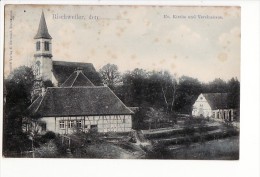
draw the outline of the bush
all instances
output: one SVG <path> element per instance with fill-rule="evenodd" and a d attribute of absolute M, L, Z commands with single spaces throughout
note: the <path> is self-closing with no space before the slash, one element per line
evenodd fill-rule
<path fill-rule="evenodd" d="M 44 138 L 51 140 L 49 139 L 55 139 L 56 138 L 56 134 L 54 132 L 50 131 L 47 132 L 41 137 Z"/>
<path fill-rule="evenodd" d="M 45 143 L 51 140 L 56 138 L 56 134 L 54 132 L 50 131 L 47 132 L 43 135 L 39 137 L 36 141 L 39 141 L 41 143 Z"/>
<path fill-rule="evenodd" d="M 66 157 L 66 153 L 67 147 L 66 146 L 62 144 L 61 139 L 61 137 L 57 136 L 54 140 L 54 142 L 57 148 L 57 152 L 58 152 L 57 156 L 62 157 Z"/>
<path fill-rule="evenodd" d="M 57 157 L 58 154 L 57 149 L 58 151 L 57 147 L 53 141 L 49 141 L 49 142 L 42 145 L 38 148 L 35 148 L 35 157 L 44 158 L 53 158 Z"/>
<path fill-rule="evenodd" d="M 155 144 L 153 148 L 154 149 L 144 149 L 146 152 L 147 153 L 146 158 L 149 159 L 167 159 L 171 158 L 171 153 L 169 149 L 163 144 Z"/>
<path fill-rule="evenodd" d="M 5 148 L 4 150 L 3 148 L 3 155 L 6 157 L 18 157 L 16 153 L 22 153 L 22 152 L 31 150 L 32 144 L 31 140 L 29 140 L 27 135 L 23 133 L 19 133 L 21 134 L 9 134 L 4 138 L 6 138 L 5 143 L 6 143 Z M 16 155 L 11 155 L 14 154 Z"/>

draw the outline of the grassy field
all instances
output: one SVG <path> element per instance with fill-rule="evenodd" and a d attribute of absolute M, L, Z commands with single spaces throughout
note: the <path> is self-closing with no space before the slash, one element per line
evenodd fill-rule
<path fill-rule="evenodd" d="M 158 148 L 157 153 L 151 154 L 146 158 L 153 159 L 169 159 L 198 160 L 238 160 L 239 158 L 239 138 L 240 137 L 236 136 L 235 137 L 231 137 L 223 139 L 215 140 L 202 143 L 197 143 L 186 146 L 181 147 L 174 150 L 170 150 L 170 147 L 159 149 Z"/>
<path fill-rule="evenodd" d="M 231 133 L 235 130 L 233 128 L 220 123 L 216 123 L 212 121 L 208 121 L 204 119 L 188 119 L 183 122 L 181 130 L 172 128 L 170 129 L 159 129 L 147 132 L 144 137 L 151 141 L 150 148 L 149 148 L 133 143 L 133 144 L 123 139 L 116 142 L 110 143 L 105 140 L 98 142 L 93 142 L 83 148 L 83 151 L 79 152 L 79 156 L 73 153 L 74 157 L 79 158 L 97 158 L 120 159 L 180 159 L 187 160 L 191 159 L 198 160 L 235 160 L 239 159 L 239 138 L 238 133 Z M 186 138 L 182 143 L 181 139 L 178 139 L 178 143 L 171 143 L 172 138 L 180 138 L 179 137 Z M 214 136 L 213 135 L 209 134 L 214 132 Z M 170 143 L 165 142 L 169 140 Z"/>

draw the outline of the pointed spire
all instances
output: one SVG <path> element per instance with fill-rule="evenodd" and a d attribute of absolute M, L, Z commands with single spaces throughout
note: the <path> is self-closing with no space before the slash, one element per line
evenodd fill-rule
<path fill-rule="evenodd" d="M 48 31 L 45 19 L 44 12 L 42 11 L 41 17 L 38 29 L 38 31 L 35 37 L 33 38 L 36 39 L 42 38 L 47 39 L 52 39 L 52 38 L 48 32 Z"/>

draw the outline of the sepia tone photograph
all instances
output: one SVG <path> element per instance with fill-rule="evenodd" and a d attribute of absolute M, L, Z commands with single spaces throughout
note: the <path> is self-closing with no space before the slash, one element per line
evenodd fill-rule
<path fill-rule="evenodd" d="M 4 9 L 4 35 L 3 122 L 3 144 L 2 153 L 4 158 L 47 158 L 102 159 L 134 159 L 209 160 L 239 160 L 240 118 L 240 68 L 241 8 L 237 6 L 196 6 L 88 5 L 23 5 L 7 4 Z"/>

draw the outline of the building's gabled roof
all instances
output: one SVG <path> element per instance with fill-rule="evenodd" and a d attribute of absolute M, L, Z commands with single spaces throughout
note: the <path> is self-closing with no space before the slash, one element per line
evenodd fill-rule
<path fill-rule="evenodd" d="M 39 106 L 41 103 L 42 99 L 42 95 L 39 95 L 32 103 L 28 108 L 26 111 L 30 113 L 28 114 L 32 114 L 34 113 L 30 111 L 37 110 Z"/>
<path fill-rule="evenodd" d="M 73 72 L 70 76 L 61 86 L 62 87 L 69 87 L 86 86 L 94 86 L 94 84 L 83 74 L 82 70 L 77 70 Z"/>
<path fill-rule="evenodd" d="M 79 68 L 81 68 L 83 73 L 94 85 L 98 86 L 102 86 L 103 84 L 101 78 L 95 69 L 92 63 L 85 63 L 71 62 L 57 61 L 53 61 L 53 72 L 54 76 L 58 82 L 59 84 L 63 84 L 70 76 L 73 72 Z"/>
<path fill-rule="evenodd" d="M 49 33 L 47 27 L 45 19 L 44 13 L 42 12 L 40 21 L 37 34 L 36 35 L 34 38 L 34 39 L 38 39 L 42 38 L 47 39 L 52 39 L 52 38 Z"/>
<path fill-rule="evenodd" d="M 202 93 L 202 94 L 208 102 L 212 110 L 221 109 L 227 109 L 228 107 L 228 94 L 226 93 Z"/>
<path fill-rule="evenodd" d="M 72 116 L 77 116 L 100 115 L 129 115 L 134 113 L 127 107 L 124 104 L 108 87 L 98 86 L 100 87 L 54 87 L 48 88 L 44 96 L 39 98 L 35 101 L 31 105 L 28 110 L 31 116 L 42 117 L 49 117 Z"/>

